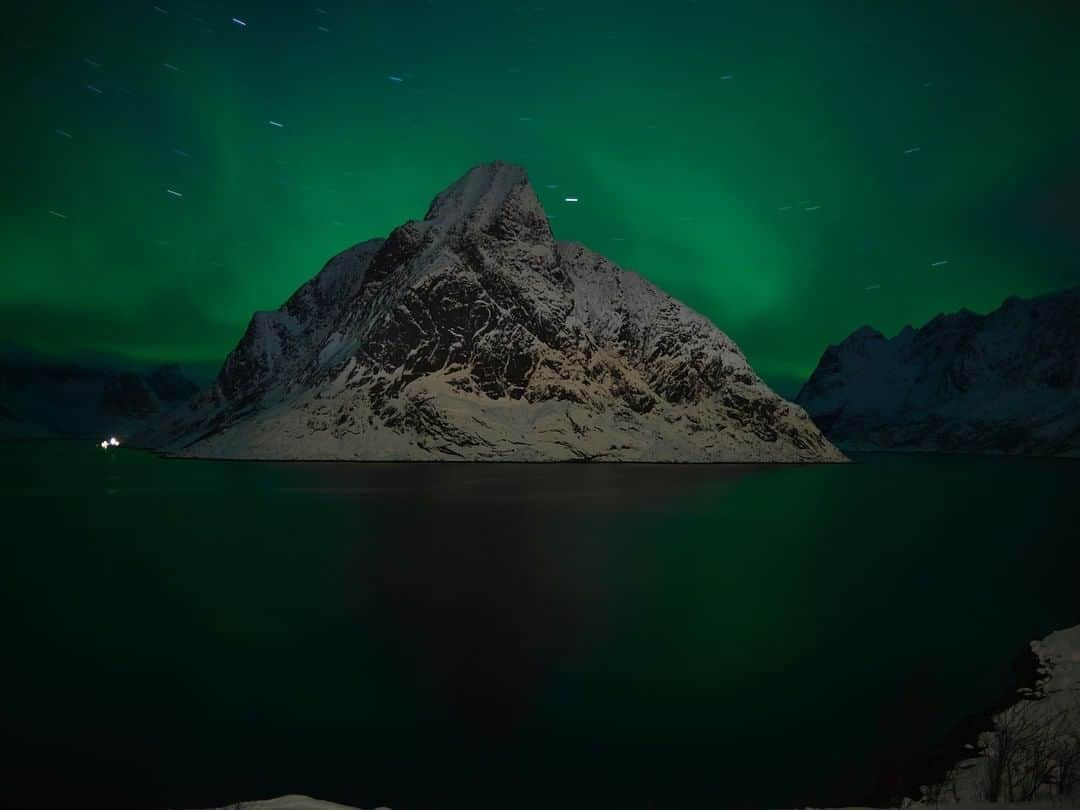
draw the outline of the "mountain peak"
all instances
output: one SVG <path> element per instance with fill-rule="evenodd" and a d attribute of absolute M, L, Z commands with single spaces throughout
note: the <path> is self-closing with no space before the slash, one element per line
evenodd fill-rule
<path fill-rule="evenodd" d="M 174 412 L 150 429 L 142 440 L 186 454 L 224 457 L 522 461 L 584 460 L 677 461 L 842 461 L 801 410 L 779 398 L 753 372 L 742 353 L 718 327 L 634 274 L 624 271 L 590 251 L 557 245 L 524 169 L 501 161 L 476 166 L 434 198 L 424 220 L 407 222 L 348 261 L 341 283 L 309 283 L 279 311 L 257 314 L 211 388 L 191 407 Z"/>
<path fill-rule="evenodd" d="M 849 346 L 854 345 L 861 346 L 871 341 L 885 340 L 885 336 L 879 331 L 868 325 L 863 325 L 850 334 L 840 345 L 843 346 Z"/>
<path fill-rule="evenodd" d="M 546 216 L 531 186 L 525 168 L 500 161 L 493 161 L 475 166 L 434 198 L 424 218 L 424 221 L 450 225 L 462 222 L 470 222 L 485 227 L 509 206 L 514 210 L 510 212 L 513 218 L 520 219 L 523 215 L 530 219 L 539 218 L 546 221 Z"/>

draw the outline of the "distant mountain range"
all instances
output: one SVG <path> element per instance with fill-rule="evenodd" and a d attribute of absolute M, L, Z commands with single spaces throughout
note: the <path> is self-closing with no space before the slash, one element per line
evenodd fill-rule
<path fill-rule="evenodd" d="M 390 460 L 789 462 L 840 461 L 844 459 L 798 407 L 777 396 L 756 374 L 734 342 L 707 320 L 633 272 L 625 271 L 578 243 L 557 242 L 523 168 L 497 162 L 475 167 L 433 200 L 425 217 L 340 253 L 276 311 L 256 313 L 212 385 L 184 407 L 156 420 L 138 440 L 171 453 L 203 457 Z"/>
<path fill-rule="evenodd" d="M 918 330 L 907 327 L 891 339 L 866 325 L 838 344 L 829 347 L 796 399 L 832 441 L 847 450 L 925 451 L 1080 456 L 1080 287 L 1031 299 L 1007 298 L 1000 308 L 984 316 L 966 310 L 938 316 Z"/>
<path fill-rule="evenodd" d="M 0 353 L 0 438 L 77 437 L 99 439 L 106 435 L 129 436 L 149 418 L 181 403 L 198 391 L 197 385 L 186 377 L 176 365 L 161 365 L 146 372 L 59 359 L 12 347 L 5 347 Z"/>
<path fill-rule="evenodd" d="M 986 316 L 964 309 L 888 338 L 867 325 L 828 349 L 791 404 L 763 383 L 734 342 L 707 320 L 645 280 L 578 244 L 556 241 L 523 168 L 497 162 L 478 166 L 433 199 L 425 217 L 341 252 L 276 310 L 256 313 L 211 385 L 202 391 L 173 365 L 142 371 L 53 359 L 0 347 L 0 438 L 119 434 L 170 454 L 218 458 L 409 460 L 736 462 L 809 462 L 845 460 L 838 449 L 1080 456 L 1080 287 L 1027 300 L 1012 297 Z"/>

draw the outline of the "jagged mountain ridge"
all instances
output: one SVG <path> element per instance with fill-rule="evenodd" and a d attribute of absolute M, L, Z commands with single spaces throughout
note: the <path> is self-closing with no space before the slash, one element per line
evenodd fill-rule
<path fill-rule="evenodd" d="M 1009 298 L 996 310 L 984 316 L 965 309 L 951 315 L 939 315 L 917 331 L 909 326 L 891 339 L 864 325 L 839 344 L 828 347 L 812 375 L 796 399 L 833 441 L 845 448 L 1080 456 L 1080 287 L 1031 299 Z"/>
<path fill-rule="evenodd" d="M 366 241 L 336 256 L 277 311 L 257 313 L 211 387 L 167 419 L 158 420 L 142 439 L 151 446 L 184 455 L 253 458 L 341 458 L 375 460 L 438 460 L 835 461 L 843 459 L 799 408 L 777 397 L 755 374 L 736 345 L 709 322 L 634 273 L 625 271 L 579 244 L 557 242 L 523 168 L 497 162 L 476 167 L 434 199 L 423 220 L 406 222 L 384 239 Z"/>
<path fill-rule="evenodd" d="M 7 438 L 79 437 L 101 438 L 103 432 L 126 436 L 140 428 L 147 419 L 183 403 L 200 389 L 175 365 L 162 365 L 146 371 L 104 367 L 50 357 L 8 346 L 0 354 L 0 436 Z"/>

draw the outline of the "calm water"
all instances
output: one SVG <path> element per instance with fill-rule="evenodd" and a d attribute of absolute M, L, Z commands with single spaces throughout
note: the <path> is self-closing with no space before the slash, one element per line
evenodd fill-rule
<path fill-rule="evenodd" d="M 0 574 L 3 644 L 2 801 L 26 805 L 29 796 L 85 795 L 127 806 L 201 806 L 296 791 L 370 808 L 528 806 L 717 807 L 791 806 L 864 790 L 884 746 L 899 736 L 934 735 L 992 699 L 1011 682 L 1010 661 L 1028 640 L 1080 620 L 1078 518 L 1080 463 L 1044 460 L 867 456 L 857 464 L 809 468 L 276 464 L 162 460 L 143 452 L 50 442 L 0 445 L 4 528 Z"/>

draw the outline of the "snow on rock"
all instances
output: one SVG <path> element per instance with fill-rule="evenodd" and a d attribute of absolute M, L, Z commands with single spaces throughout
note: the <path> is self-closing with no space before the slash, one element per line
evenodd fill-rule
<path fill-rule="evenodd" d="M 214 810 L 358 810 L 353 807 L 316 799 L 303 795 L 292 794 L 272 799 L 240 802 Z M 374 810 L 388 810 L 388 808 L 377 808 Z"/>
<path fill-rule="evenodd" d="M 1039 679 L 1033 689 L 1021 689 L 1016 703 L 994 716 L 992 729 L 981 734 L 973 746 L 974 756 L 957 764 L 946 776 L 944 784 L 931 791 L 936 803 L 957 803 L 969 805 L 996 798 L 995 808 L 1011 802 L 1030 808 L 1033 801 L 1053 802 L 1057 807 L 1080 807 L 1080 626 L 1054 632 L 1030 645 L 1039 662 Z"/>
<path fill-rule="evenodd" d="M 908 326 L 892 339 L 865 325 L 838 345 L 828 346 L 813 374 L 796 398 L 831 440 L 849 450 L 899 450 L 1080 456 L 1080 288 L 1027 300 L 1008 298 L 999 309 L 984 316 L 965 310 L 936 317 L 917 331 Z"/>
<path fill-rule="evenodd" d="M 497 162 L 475 167 L 433 200 L 424 219 L 403 224 L 385 238 L 364 242 L 334 258 L 278 310 L 257 313 L 211 387 L 184 408 L 156 421 L 140 438 L 141 443 L 178 455 L 227 458 L 520 461 L 811 462 L 844 460 L 798 406 L 781 399 L 761 381 L 732 340 L 708 321 L 636 274 L 625 271 L 581 245 L 557 242 L 523 168 Z"/>
<path fill-rule="evenodd" d="M 1032 650 L 1041 662 L 1044 678 L 1040 685 L 1042 692 L 1048 696 L 1063 696 L 1073 693 L 1080 693 L 1080 626 L 1057 631 L 1042 639 L 1031 644 Z M 1065 698 L 1058 697 L 1054 700 L 1060 700 Z"/>
<path fill-rule="evenodd" d="M 950 810 L 1067 810 L 1079 806 L 1075 802 L 1056 800 L 1044 800 L 1028 802 L 1001 802 L 965 801 L 956 803 L 940 802 L 912 802 L 902 806 L 911 808 L 936 807 L 945 804 L 949 804 Z M 882 808 L 856 806 L 854 807 L 832 808 L 828 810 L 882 810 Z M 816 810 L 808 807 L 804 810 Z"/>
<path fill-rule="evenodd" d="M 918 801 L 905 799 L 901 807 L 924 808 L 947 806 L 961 810 L 999 810 L 1006 808 L 1037 810 L 1080 808 L 1080 687 L 1080 626 L 1054 632 L 1030 645 L 1039 662 L 1039 678 L 1034 689 L 1021 689 L 1014 704 L 993 717 L 993 729 L 982 734 L 971 746 L 974 755 L 955 764 L 938 785 L 923 787 L 924 798 Z M 868 810 L 872 808 L 851 807 L 834 810 Z"/>

